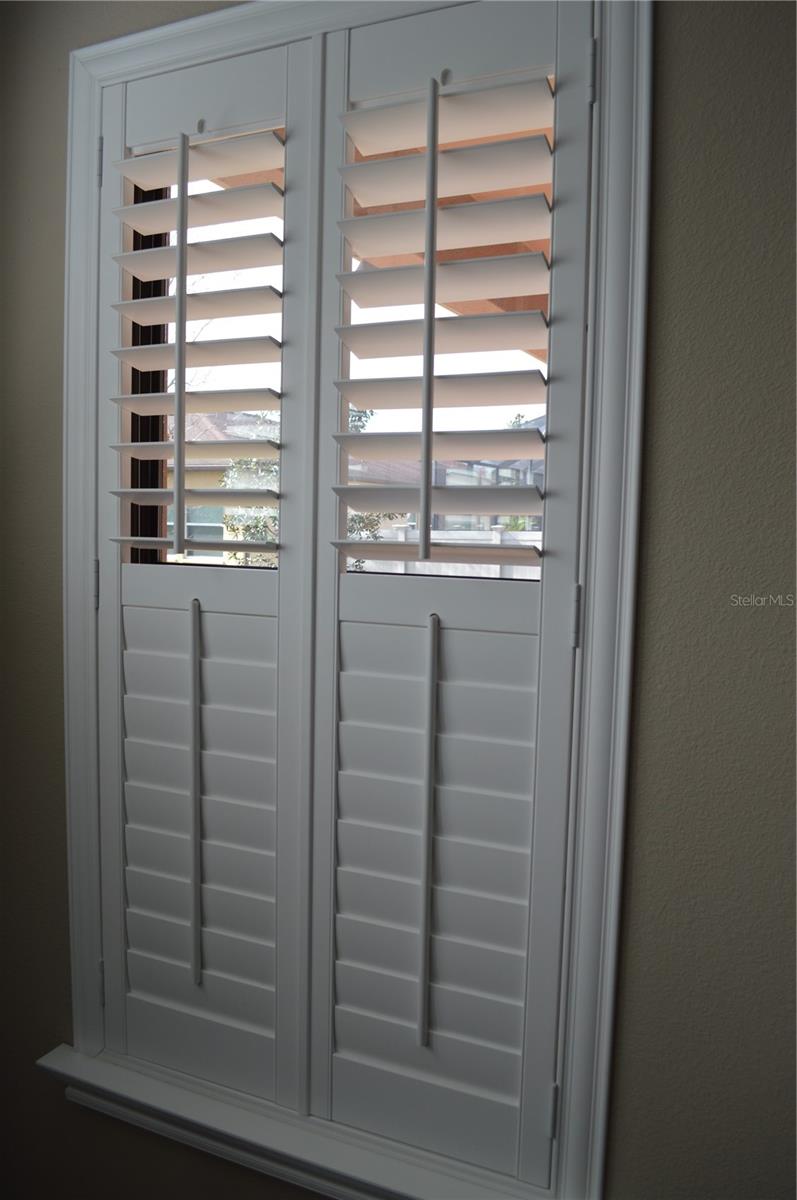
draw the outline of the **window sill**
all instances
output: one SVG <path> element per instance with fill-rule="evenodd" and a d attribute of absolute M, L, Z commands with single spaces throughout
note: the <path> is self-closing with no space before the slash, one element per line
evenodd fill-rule
<path fill-rule="evenodd" d="M 198 1081 L 105 1053 L 92 1057 L 63 1044 L 40 1059 L 38 1064 L 67 1083 L 67 1099 L 239 1164 L 341 1200 L 408 1197 L 414 1200 L 496 1200 L 504 1197 L 530 1200 L 552 1193 L 390 1143 L 311 1117 L 306 1117 L 217 1088 L 207 1088 Z M 388 1189 L 383 1184 L 387 1177 L 394 1185 Z"/>

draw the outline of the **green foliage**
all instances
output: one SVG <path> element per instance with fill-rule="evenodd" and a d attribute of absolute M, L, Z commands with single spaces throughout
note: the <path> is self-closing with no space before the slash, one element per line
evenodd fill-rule
<path fill-rule="evenodd" d="M 223 520 L 225 530 L 235 541 L 277 541 L 279 533 L 278 513 L 275 509 L 263 508 L 230 508 L 224 513 Z M 276 461 L 253 458 L 241 458 L 231 462 L 222 479 L 222 486 L 229 489 L 248 488 L 274 489 L 278 482 L 278 465 Z M 277 557 L 275 553 L 253 553 L 243 549 L 237 550 L 231 546 L 227 553 L 232 560 L 242 565 L 277 567 Z M 267 414 L 259 414 L 259 432 L 266 436 L 273 430 Z"/>

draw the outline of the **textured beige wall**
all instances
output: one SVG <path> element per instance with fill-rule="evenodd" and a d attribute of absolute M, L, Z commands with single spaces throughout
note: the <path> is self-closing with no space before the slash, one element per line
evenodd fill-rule
<path fill-rule="evenodd" d="M 786 4 L 665 4 L 657 8 L 650 346 L 638 641 L 624 921 L 606 1200 L 785 1200 L 792 1195 L 792 716 L 793 615 L 782 610 L 733 608 L 730 595 L 793 591 L 793 8 Z M 3 1176 L 14 1196 L 75 1194 L 83 1199 L 300 1197 L 306 1194 L 64 1103 L 61 1087 L 32 1069 L 33 1059 L 70 1034 L 63 785 L 60 594 L 60 421 L 67 56 L 73 48 L 216 8 L 218 3 L 2 3 L 3 245 L 2 398 L 0 505 L 4 531 L 26 532 L 26 543 L 3 552 L 2 637 L 4 720 L 2 911 L 7 924 L 3 952 L 9 1066 L 14 1098 Z M 36 463 L 36 494 L 25 491 Z"/>

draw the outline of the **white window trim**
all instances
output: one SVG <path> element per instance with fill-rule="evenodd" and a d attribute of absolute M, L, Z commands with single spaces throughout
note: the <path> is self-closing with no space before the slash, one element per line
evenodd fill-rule
<path fill-rule="evenodd" d="M 595 3 L 597 55 L 594 151 L 587 449 L 581 627 L 572 797 L 571 878 L 568 902 L 567 1007 L 561 1024 L 564 1064 L 556 1187 L 549 1193 L 465 1167 L 442 1174 L 435 1157 L 265 1105 L 231 1105 L 220 1088 L 186 1085 L 169 1071 L 133 1065 L 102 1051 L 100 864 L 98 824 L 95 580 L 96 294 L 99 207 L 96 183 L 101 91 L 108 84 L 411 12 L 448 6 L 441 3 L 284 3 L 264 0 L 74 52 L 71 63 L 67 221 L 64 478 L 65 697 L 73 1021 L 73 1046 L 59 1046 L 40 1062 L 68 1082 L 67 1097 L 262 1171 L 341 1197 L 384 1195 L 385 1158 L 391 1158 L 392 1194 L 483 1200 L 488 1183 L 492 1195 L 599 1200 L 602 1193 L 617 955 L 634 621 L 645 351 L 653 10 L 648 0 L 629 4 Z"/>

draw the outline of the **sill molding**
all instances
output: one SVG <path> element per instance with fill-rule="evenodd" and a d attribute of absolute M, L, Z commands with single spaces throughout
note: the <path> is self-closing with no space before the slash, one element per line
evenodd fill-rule
<path fill-rule="evenodd" d="M 105 1053 L 91 1057 L 63 1044 L 41 1058 L 37 1064 L 66 1083 L 66 1096 L 70 1101 L 255 1170 L 340 1200 L 538 1200 L 551 1194 L 519 1182 L 312 1117 L 304 1117 L 271 1104 L 210 1087 L 176 1073 Z M 390 1179 L 392 1186 L 386 1189 L 384 1179 Z"/>

